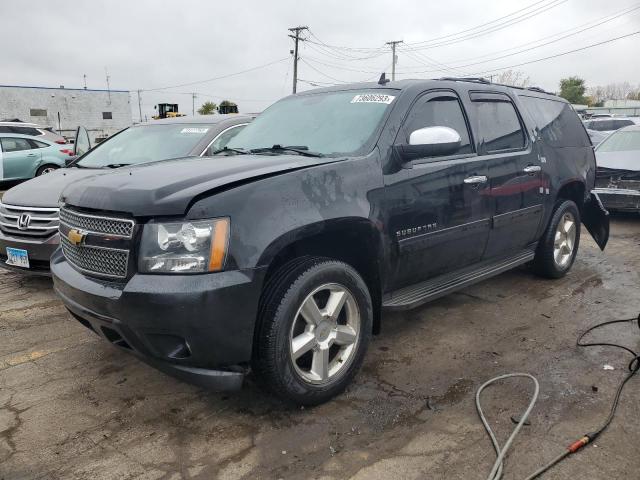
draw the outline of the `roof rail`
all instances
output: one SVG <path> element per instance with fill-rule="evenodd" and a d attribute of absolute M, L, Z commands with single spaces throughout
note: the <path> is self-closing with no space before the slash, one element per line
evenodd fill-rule
<path fill-rule="evenodd" d="M 491 83 L 490 81 L 485 78 L 481 77 L 442 77 L 438 80 L 459 81 L 482 83 L 487 84 Z"/>
<path fill-rule="evenodd" d="M 533 91 L 546 94 L 553 95 L 555 96 L 555 94 L 544 90 L 545 89 L 540 88 L 540 87 L 533 86 L 531 87 L 526 87 L 527 90 Z"/>

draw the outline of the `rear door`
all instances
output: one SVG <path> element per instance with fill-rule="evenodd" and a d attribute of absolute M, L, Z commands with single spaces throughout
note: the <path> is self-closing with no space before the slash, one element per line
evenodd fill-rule
<path fill-rule="evenodd" d="M 426 91 L 418 97 L 409 111 L 396 138 L 395 144 L 407 145 L 410 133 L 423 127 L 442 126 L 453 128 L 461 136 L 461 147 L 455 155 L 421 158 L 404 165 L 401 169 L 385 175 L 385 195 L 388 211 L 388 217 L 385 227 L 397 246 L 397 258 L 393 283 L 395 287 L 406 286 L 454 270 L 474 264 L 482 258 L 489 231 L 491 208 L 490 198 L 482 194 L 487 182 L 486 162 L 476 155 L 467 117 L 459 97 L 454 91 Z"/>
<path fill-rule="evenodd" d="M 3 156 L 3 172 L 5 180 L 22 179 L 30 178 L 34 176 L 36 167 L 40 161 L 41 155 L 39 149 L 33 147 L 28 139 L 16 137 L 1 137 L 0 142 L 2 144 Z"/>
<path fill-rule="evenodd" d="M 471 92 L 470 95 L 473 124 L 476 135 L 478 153 L 487 164 L 489 183 L 481 192 L 492 206 L 492 227 L 484 256 L 487 259 L 496 258 L 520 251 L 535 240 L 542 213 L 541 174 L 540 159 L 533 143 L 529 138 L 524 122 L 511 97 L 501 92 Z"/>

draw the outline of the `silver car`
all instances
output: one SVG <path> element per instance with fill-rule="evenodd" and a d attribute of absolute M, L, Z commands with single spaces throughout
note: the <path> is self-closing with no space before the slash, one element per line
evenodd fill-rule
<path fill-rule="evenodd" d="M 26 135 L 33 137 L 39 137 L 54 143 L 61 144 L 66 144 L 68 143 L 66 139 L 60 135 L 54 133 L 52 127 L 44 126 L 32 123 L 28 123 L 17 121 L 2 121 L 0 124 L 0 133 Z"/>
<path fill-rule="evenodd" d="M 0 202 L 0 266 L 16 270 L 38 274 L 49 274 L 49 259 L 59 243 L 58 228 L 58 200 L 63 189 L 70 184 L 86 177 L 102 174 L 115 168 L 120 168 L 135 164 L 192 156 L 204 156 L 221 149 L 252 120 L 253 116 L 230 114 L 195 117 L 185 117 L 159 120 L 132 126 L 112 136 L 91 149 L 85 129 L 79 129 L 74 146 L 75 153 L 80 156 L 63 168 L 25 182 L 7 191 Z"/>

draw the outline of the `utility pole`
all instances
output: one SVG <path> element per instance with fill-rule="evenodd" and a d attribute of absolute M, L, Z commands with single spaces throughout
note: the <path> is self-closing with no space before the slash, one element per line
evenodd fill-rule
<path fill-rule="evenodd" d="M 87 81 L 87 75 L 85 74 L 83 76 L 84 84 L 84 88 L 86 91 L 87 87 L 87 84 L 86 79 Z"/>
<path fill-rule="evenodd" d="M 392 52 L 392 81 L 395 81 L 395 71 L 397 59 L 396 52 L 396 48 L 397 44 L 402 43 L 404 41 L 400 40 L 398 41 L 394 41 L 386 42 L 386 44 L 391 46 Z"/>
<path fill-rule="evenodd" d="M 140 121 L 142 124 L 142 119 L 141 102 L 141 91 L 139 88 L 137 91 L 138 102 L 139 110 Z"/>
<path fill-rule="evenodd" d="M 197 96 L 196 92 L 192 93 L 192 116 L 195 116 L 195 100 Z"/>
<path fill-rule="evenodd" d="M 288 36 L 294 40 L 294 48 L 293 52 L 294 57 L 293 70 L 293 87 L 292 91 L 294 95 L 297 90 L 297 69 L 298 61 L 299 41 L 305 41 L 300 35 L 302 31 L 308 30 L 308 26 L 300 26 L 296 27 L 290 28 L 288 30 L 296 35 L 289 34 Z"/>

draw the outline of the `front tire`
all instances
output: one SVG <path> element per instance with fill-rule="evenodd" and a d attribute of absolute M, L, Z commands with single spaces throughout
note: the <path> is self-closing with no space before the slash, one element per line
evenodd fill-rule
<path fill-rule="evenodd" d="M 58 166 L 54 165 L 44 165 L 40 167 L 39 167 L 36 173 L 36 176 L 39 176 L 44 175 L 53 171 L 59 168 Z"/>
<path fill-rule="evenodd" d="M 323 258 L 307 258 L 295 260 L 281 267 L 267 284 L 262 298 L 253 367 L 259 381 L 280 398 L 301 405 L 315 405 L 325 402 L 343 391 L 358 371 L 364 358 L 370 338 L 373 314 L 371 298 L 365 282 L 353 268 L 345 263 Z"/>
<path fill-rule="evenodd" d="M 576 204 L 570 200 L 560 200 L 556 205 L 550 221 L 538 245 L 535 257 L 532 263 L 533 269 L 539 275 L 548 278 L 560 278 L 566 275 L 573 265 L 578 250 L 580 238 L 580 213 Z"/>

